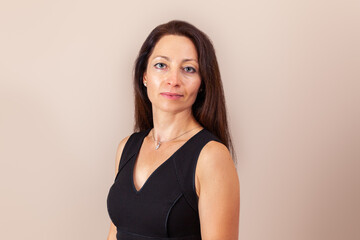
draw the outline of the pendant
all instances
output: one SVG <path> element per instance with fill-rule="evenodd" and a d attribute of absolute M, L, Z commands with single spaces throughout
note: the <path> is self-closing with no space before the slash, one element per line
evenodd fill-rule
<path fill-rule="evenodd" d="M 160 140 L 158 143 L 157 141 L 157 144 L 155 148 L 155 150 L 159 149 L 161 144 Z"/>

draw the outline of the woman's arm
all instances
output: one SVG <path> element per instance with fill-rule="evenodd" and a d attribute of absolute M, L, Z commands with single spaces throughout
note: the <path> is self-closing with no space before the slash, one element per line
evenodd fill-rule
<path fill-rule="evenodd" d="M 117 175 L 119 164 L 122 152 L 127 141 L 129 137 L 129 136 L 120 141 L 120 142 L 117 149 L 115 163 L 115 176 Z M 116 240 L 116 236 L 117 232 L 116 227 L 111 221 L 110 226 L 110 228 L 109 233 L 107 239 L 108 240 Z"/>
<path fill-rule="evenodd" d="M 202 149 L 198 160 L 196 172 L 198 186 L 199 200 L 199 211 L 202 240 L 238 240 L 239 224 L 240 198 L 240 190 L 239 181 L 235 165 L 227 148 L 219 142 L 211 141 Z"/>
<path fill-rule="evenodd" d="M 116 237 L 117 232 L 116 227 L 111 221 L 110 226 L 109 234 L 108 235 L 107 240 L 117 240 Z"/>

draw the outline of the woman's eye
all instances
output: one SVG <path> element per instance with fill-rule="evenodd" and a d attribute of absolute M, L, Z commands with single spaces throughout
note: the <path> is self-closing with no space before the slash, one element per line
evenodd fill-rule
<path fill-rule="evenodd" d="M 158 63 L 154 65 L 155 67 L 161 69 L 165 68 L 166 65 L 162 63 Z"/>
<path fill-rule="evenodd" d="M 192 67 L 185 67 L 184 70 L 189 73 L 194 73 L 197 71 Z"/>

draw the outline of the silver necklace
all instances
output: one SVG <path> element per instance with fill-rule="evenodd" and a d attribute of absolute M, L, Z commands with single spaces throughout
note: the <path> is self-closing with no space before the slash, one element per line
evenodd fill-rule
<path fill-rule="evenodd" d="M 165 142 L 169 142 L 174 140 L 186 134 L 187 133 L 191 132 L 191 131 L 196 129 L 200 127 L 199 126 L 197 127 L 196 127 L 192 129 L 187 131 L 176 137 L 169 140 L 163 141 L 159 141 L 154 138 L 154 129 L 152 132 L 152 137 L 153 139 L 157 144 L 155 148 L 155 150 L 158 150 L 160 148 L 161 144 Z"/>

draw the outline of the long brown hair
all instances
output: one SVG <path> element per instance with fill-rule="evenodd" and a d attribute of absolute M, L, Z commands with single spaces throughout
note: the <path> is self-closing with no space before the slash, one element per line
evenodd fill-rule
<path fill-rule="evenodd" d="M 157 26 L 149 35 L 143 44 L 135 63 L 134 72 L 135 108 L 135 122 L 134 131 L 142 131 L 153 127 L 152 105 L 147 95 L 146 89 L 143 85 L 143 75 L 147 67 L 148 60 L 157 42 L 165 35 L 173 35 L 184 36 L 190 39 L 194 44 L 198 54 L 199 70 L 201 81 L 201 85 L 196 99 L 192 107 L 192 111 L 195 118 L 202 126 L 214 134 L 230 151 L 234 155 L 233 148 L 228 126 L 223 88 L 219 69 L 213 45 L 207 35 L 192 25 L 186 22 L 177 20 L 174 20 L 167 23 Z"/>

